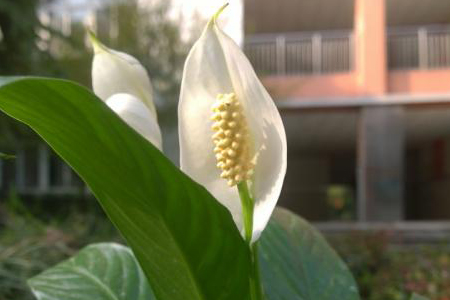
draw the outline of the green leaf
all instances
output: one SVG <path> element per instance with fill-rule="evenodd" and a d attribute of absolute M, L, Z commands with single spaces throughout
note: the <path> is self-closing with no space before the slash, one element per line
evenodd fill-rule
<path fill-rule="evenodd" d="M 79 174 L 88 185 L 112 221 L 126 239 L 148 278 L 157 299 L 161 300 L 230 299 L 249 299 L 248 281 L 250 266 L 250 257 L 248 248 L 239 233 L 229 212 L 201 186 L 186 176 L 157 149 L 127 125 L 95 95 L 79 85 L 63 80 L 37 78 L 17 78 L 0 87 L 0 110 L 30 126 Z"/>
<path fill-rule="evenodd" d="M 277 209 L 260 239 L 260 263 L 264 290 L 267 300 L 334 300 L 338 299 L 353 300 L 360 299 L 356 283 L 349 270 L 345 264 L 328 244 L 319 232 L 303 219 L 284 209 Z"/>
<path fill-rule="evenodd" d="M 133 254 L 129 248 L 117 244 L 109 243 L 103 243 L 88 246 L 73 257 L 44 272 L 28 281 L 33 293 L 38 300 L 52 300 L 56 299 L 75 300 L 85 300 L 89 299 L 104 300 L 151 300 L 156 299 L 146 279 Z"/>
<path fill-rule="evenodd" d="M 413 293 L 412 297 L 411 295 L 411 300 L 429 300 L 429 298 L 425 297 L 415 293 Z"/>
<path fill-rule="evenodd" d="M 16 157 L 13 155 L 7 154 L 0 152 L 0 159 L 8 160 L 13 159 Z"/>

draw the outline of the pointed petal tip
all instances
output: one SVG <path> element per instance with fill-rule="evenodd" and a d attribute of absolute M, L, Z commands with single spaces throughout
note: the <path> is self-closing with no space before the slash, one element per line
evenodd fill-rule
<path fill-rule="evenodd" d="M 107 47 L 100 42 L 100 41 L 94 33 L 90 28 L 88 28 L 86 29 L 89 37 L 89 39 L 93 47 L 94 51 L 94 53 L 98 53 L 102 51 L 106 51 L 107 49 Z"/>
<path fill-rule="evenodd" d="M 229 4 L 229 2 L 227 2 L 223 5 L 222 5 L 212 17 L 208 23 L 208 25 L 209 25 L 214 24 L 215 25 L 217 20 L 219 16 L 225 9 Z M 208 27 L 210 26 L 206 26 Z"/>
<path fill-rule="evenodd" d="M 214 22 L 225 9 L 229 4 L 227 1 L 223 6 L 218 9 L 218 11 L 214 14 L 213 19 L 214 17 Z"/>

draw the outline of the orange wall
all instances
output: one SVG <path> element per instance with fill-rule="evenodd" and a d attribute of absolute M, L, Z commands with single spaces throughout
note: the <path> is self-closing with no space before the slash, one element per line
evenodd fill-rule
<path fill-rule="evenodd" d="M 450 69 L 437 69 L 435 70 L 418 70 L 396 71 L 391 71 L 388 76 L 388 87 L 389 93 L 408 94 L 420 94 L 433 93 L 437 94 L 442 93 L 450 93 Z"/>
<path fill-rule="evenodd" d="M 263 84 L 269 92 L 275 99 L 284 100 L 291 98 L 308 101 L 312 98 L 334 98 L 365 96 L 371 95 L 357 83 L 357 72 L 349 72 L 347 73 L 341 73 L 317 75 L 277 76 L 269 76 L 262 78 Z M 400 70 L 390 71 L 387 75 L 387 89 L 386 94 L 437 94 L 450 93 L 450 67 L 445 69 L 425 70 Z"/>
<path fill-rule="evenodd" d="M 359 93 L 356 84 L 354 71 L 347 73 L 341 73 L 324 75 L 282 76 L 272 76 L 264 77 L 262 81 L 269 93 L 276 99 L 319 97 L 334 97 L 357 96 Z"/>
<path fill-rule="evenodd" d="M 290 98 L 307 101 L 315 97 L 331 98 L 336 97 L 380 96 L 387 94 L 429 94 L 450 93 L 450 68 L 429 70 L 399 70 L 391 71 L 387 70 L 385 0 L 355 0 L 354 33 L 354 70 L 347 73 L 340 73 L 313 75 L 281 76 L 268 76 L 263 78 L 263 82 L 269 92 L 276 99 L 285 100 Z"/>
<path fill-rule="evenodd" d="M 386 89 L 386 43 L 385 20 L 385 0 L 355 0 L 354 32 L 355 34 L 355 65 L 357 84 L 362 92 L 367 95 L 381 95 L 385 93 Z"/>
<path fill-rule="evenodd" d="M 264 78 L 264 84 L 273 97 L 277 99 L 295 98 L 330 97 L 375 96 L 385 94 L 387 89 L 386 37 L 385 28 L 385 0 L 355 0 L 354 33 L 354 71 L 346 73 L 314 75 L 298 76 L 271 76 Z"/>

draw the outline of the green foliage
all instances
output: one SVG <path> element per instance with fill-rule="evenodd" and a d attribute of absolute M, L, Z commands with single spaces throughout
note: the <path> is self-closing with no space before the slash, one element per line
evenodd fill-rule
<path fill-rule="evenodd" d="M 411 293 L 416 293 L 434 299 L 447 299 L 450 295 L 450 248 L 445 246 L 429 248 L 422 246 L 405 252 L 404 250 L 392 251 L 388 254 L 384 265 L 380 266 L 372 283 L 372 290 L 371 300 L 383 300 L 389 298 L 395 300 L 402 300 L 407 299 Z"/>
<path fill-rule="evenodd" d="M 411 300 L 430 300 L 427 298 L 422 296 L 415 293 L 414 293 L 411 298 Z"/>
<path fill-rule="evenodd" d="M 301 218 L 284 209 L 277 209 L 268 227 L 261 237 L 261 260 L 262 272 L 267 300 L 284 299 L 300 300 L 319 299 L 359 299 L 355 283 L 349 271 L 337 255 L 328 245 L 320 234 L 314 228 Z M 77 295 L 70 299 L 88 299 L 90 295 L 95 295 L 96 299 L 110 299 L 102 296 L 106 290 L 115 295 L 120 295 L 116 288 L 124 286 L 116 283 L 122 279 L 123 268 L 114 265 L 121 262 L 117 256 L 109 255 L 110 251 L 116 251 L 116 247 L 112 245 L 101 245 L 87 248 L 68 261 L 54 267 L 34 278 L 30 282 L 39 300 L 54 299 L 62 299 L 63 295 Z M 80 286 L 87 288 L 90 294 L 79 293 Z M 92 276 L 104 284 L 99 286 L 92 283 Z M 131 260 L 130 254 L 122 246 L 120 250 Z M 125 278 L 123 282 L 129 288 L 130 283 Z M 130 267 L 131 272 L 137 272 L 134 265 Z M 118 296 L 117 299 L 134 299 L 125 297 Z M 154 299 L 148 296 L 141 299 Z M 83 271 L 73 270 L 80 267 Z M 118 268 L 122 272 L 115 272 Z M 108 274 L 105 269 L 111 270 Z"/>
<path fill-rule="evenodd" d="M 54 216 L 46 221 L 41 218 L 42 213 L 37 214 L 30 208 L 31 204 L 13 194 L 5 199 L 0 199 L 0 239 L 0 299 L 5 300 L 9 299 L 20 300 L 35 300 L 26 284 L 27 279 L 34 276 L 59 262 L 75 254 L 78 249 L 90 243 L 97 243 L 103 241 L 110 241 L 123 242 L 117 232 L 106 217 L 97 206 L 91 207 L 88 214 L 80 205 L 81 199 L 63 199 L 64 206 L 68 211 L 63 218 L 58 210 L 46 207 L 47 213 Z"/>
<path fill-rule="evenodd" d="M 13 155 L 7 154 L 0 152 L 0 159 L 6 160 L 13 159 L 16 157 Z"/>
<path fill-rule="evenodd" d="M 44 222 L 32 217 L 26 217 L 19 215 L 8 205 L 6 223 L 0 230 L 0 299 L 29 300 L 35 299 L 25 284 L 25 280 L 39 273 L 74 254 L 79 249 L 92 242 L 111 241 L 121 241 L 104 215 L 100 213 L 93 207 L 86 210 L 79 200 L 73 199 L 70 209 L 62 217 L 56 206 L 50 213 L 54 217 Z M 389 300 L 397 299 L 410 300 L 412 293 L 408 286 L 401 282 L 390 279 L 398 277 L 403 268 L 399 257 L 407 258 L 410 272 L 421 268 L 420 265 L 428 265 L 428 274 L 433 273 L 437 276 L 424 276 L 422 281 L 431 286 L 439 282 L 443 283 L 448 282 L 445 272 L 449 265 L 445 263 L 446 257 L 450 257 L 450 251 L 443 246 L 432 245 L 416 249 L 409 247 L 399 250 L 389 250 L 382 247 L 384 253 L 378 269 L 374 268 L 368 269 L 364 273 L 374 273 L 374 277 L 387 277 L 383 285 L 373 285 L 372 297 L 366 294 L 363 299 L 372 300 L 375 294 L 379 294 L 378 299 Z M 353 243 L 356 249 L 349 252 L 341 252 L 348 262 L 355 261 L 351 265 L 354 269 L 356 263 L 363 264 L 362 259 L 371 259 L 368 255 L 361 256 L 363 252 L 367 252 L 361 244 L 363 237 L 352 234 L 339 238 L 344 244 Z M 384 237 L 378 235 L 364 238 L 365 244 L 375 245 L 375 239 L 380 243 L 384 243 Z M 441 289 L 437 297 L 428 298 L 443 300 L 450 297 L 450 290 Z M 357 277 L 360 283 L 363 273 L 361 268 Z M 418 293 L 430 296 L 426 291 Z M 26 203 L 20 206 L 30 206 Z M 68 202 L 64 201 L 64 208 Z M 389 294 L 389 290 L 395 290 Z M 43 202 L 48 203 L 46 198 Z"/>
<path fill-rule="evenodd" d="M 330 219 L 337 220 L 355 220 L 355 200 L 351 188 L 345 185 L 331 185 L 326 189 L 327 197 L 327 202 L 329 213 Z"/>
<path fill-rule="evenodd" d="M 41 30 L 46 30 L 47 28 L 41 24 L 37 16 L 37 10 L 40 5 L 52 2 L 52 0 L 0 0 L 0 75 L 15 75 L 19 74 L 24 75 L 63 75 L 57 61 L 52 56 L 47 49 L 43 50 L 37 46 L 42 40 L 37 33 Z M 25 126 L 17 122 L 13 122 L 0 113 L 0 146 L 4 151 L 14 149 L 15 146 L 26 140 L 36 141 L 36 136 Z"/>
<path fill-rule="evenodd" d="M 387 245 L 388 245 L 387 236 L 381 232 L 367 234 L 355 232 L 348 235 L 339 236 L 331 239 L 331 243 L 344 259 L 356 278 L 357 278 L 358 284 L 362 297 L 370 299 L 372 292 L 376 293 L 378 292 L 373 290 L 373 282 L 380 267 L 385 265 L 388 258 L 386 253 L 388 252 Z"/>
<path fill-rule="evenodd" d="M 319 232 L 303 219 L 284 209 L 277 209 L 274 214 L 270 223 L 263 233 L 260 242 L 260 255 L 261 267 L 264 289 L 268 300 L 296 299 L 301 300 L 330 300 L 339 299 L 354 300 L 359 299 L 358 290 L 356 283 L 347 267 L 325 240 Z"/>
<path fill-rule="evenodd" d="M 94 299 L 99 300 L 149 300 L 156 299 L 139 265 L 130 249 L 118 244 L 108 243 L 94 244 L 86 247 L 73 257 L 44 272 L 38 276 L 29 280 L 29 284 L 38 300 L 51 300 L 55 299 L 78 300 Z"/>
<path fill-rule="evenodd" d="M 36 12 L 39 4 L 50 1 L 36 0 L 2 0 L 0 3 L 0 28 L 2 35 L 0 42 L 0 74 L 50 74 L 52 66 L 49 55 L 46 51 L 41 51 L 37 46 L 37 41 L 39 41 L 39 37 L 36 33 L 38 29 L 42 27 L 37 17 Z"/>
<path fill-rule="evenodd" d="M 60 80 L 29 78 L 10 82 L 0 88 L 0 109 L 34 129 L 63 159 L 67 161 L 88 185 L 110 218 L 129 243 L 149 280 L 158 299 L 247 299 L 250 258 L 248 249 L 237 230 L 229 212 L 214 199 L 205 189 L 194 182 L 175 167 L 164 155 L 128 126 L 100 100 L 87 90 L 75 84 Z"/>
<path fill-rule="evenodd" d="M 116 34 L 111 37 L 111 24 L 106 23 L 99 28 L 98 36 L 100 40 L 110 47 L 130 54 L 136 57 L 148 70 L 157 93 L 164 100 L 164 104 L 176 104 L 178 99 L 179 90 L 184 62 L 192 42 L 188 41 L 184 41 L 181 37 L 180 26 L 179 22 L 168 19 L 171 1 L 154 1 L 151 6 L 143 8 L 136 0 L 129 0 L 125 2 L 114 3 L 109 6 L 104 8 L 102 15 L 106 19 L 108 16 L 112 21 L 117 20 L 116 29 Z"/>
<path fill-rule="evenodd" d="M 333 238 L 331 242 L 349 266 L 358 282 L 363 299 L 372 300 L 409 300 L 413 292 L 434 299 L 444 300 L 450 297 L 450 256 L 450 245 L 430 245 L 426 246 L 400 245 L 396 247 L 389 247 L 387 232 L 379 232 L 369 233 L 353 233 Z"/>

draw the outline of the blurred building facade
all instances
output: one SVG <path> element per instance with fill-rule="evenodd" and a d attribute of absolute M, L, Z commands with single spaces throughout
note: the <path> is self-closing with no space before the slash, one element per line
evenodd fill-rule
<path fill-rule="evenodd" d="M 285 125 L 288 138 L 288 171 L 280 202 L 310 220 L 316 221 L 333 220 L 386 221 L 419 220 L 450 220 L 450 0 L 277 0 L 243 0 L 244 49 L 258 74 L 280 109 Z M 0 161 L 0 194 L 4 194 L 12 187 L 23 195 L 87 194 L 87 189 L 74 172 L 43 144 L 23 142 L 15 160 Z M 41 22 L 53 29 L 40 31 L 42 47 L 61 54 L 61 44 L 50 36 L 56 32 L 66 37 L 84 32 L 84 25 L 113 40 L 117 35 L 117 12 L 113 9 L 104 10 L 103 1 L 84 1 L 77 4 L 51 5 L 39 11 Z"/>
<path fill-rule="evenodd" d="M 244 9 L 245 51 L 267 89 L 277 103 L 284 121 L 288 138 L 288 171 L 280 204 L 289 207 L 309 219 L 319 221 L 334 219 L 369 221 L 436 220 L 450 219 L 450 0 L 318 0 L 310 1 L 278 0 L 246 0 Z"/>

